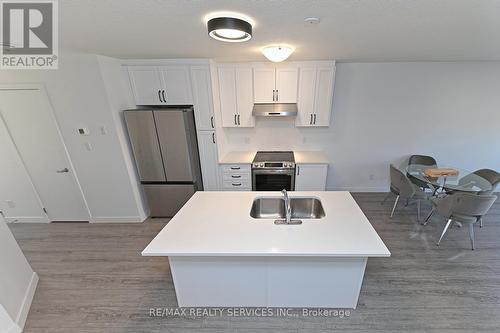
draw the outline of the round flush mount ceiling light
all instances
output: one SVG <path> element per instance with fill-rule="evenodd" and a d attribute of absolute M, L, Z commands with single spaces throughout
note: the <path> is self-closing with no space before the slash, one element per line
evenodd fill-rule
<path fill-rule="evenodd" d="M 261 51 L 265 57 L 269 60 L 273 62 L 281 62 L 285 60 L 293 53 L 294 49 L 293 47 L 286 45 L 271 45 L 265 47 L 261 49 Z"/>
<path fill-rule="evenodd" d="M 234 17 L 225 16 L 221 17 L 215 17 L 208 20 L 207 23 L 208 32 L 209 36 L 215 39 L 220 41 L 231 42 L 242 42 L 250 40 L 252 36 L 252 25 L 248 22 L 242 19 Z"/>

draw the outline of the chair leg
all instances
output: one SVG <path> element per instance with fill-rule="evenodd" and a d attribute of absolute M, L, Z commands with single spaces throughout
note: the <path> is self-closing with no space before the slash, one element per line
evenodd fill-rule
<path fill-rule="evenodd" d="M 421 221 L 420 220 L 421 214 L 420 215 L 421 209 L 421 201 L 419 200 L 417 200 L 417 222 Z"/>
<path fill-rule="evenodd" d="M 469 223 L 469 235 L 471 243 L 472 250 L 474 250 L 474 225 L 473 223 Z"/>
<path fill-rule="evenodd" d="M 425 220 L 423 224 L 423 225 L 427 225 L 428 224 L 430 219 L 434 213 L 435 212 L 435 208 L 432 208 Z"/>
<path fill-rule="evenodd" d="M 394 203 L 390 217 L 392 218 L 394 213 L 400 197 L 398 194 Z"/>
<path fill-rule="evenodd" d="M 480 223 L 480 228 L 484 227 L 483 226 L 483 221 L 481 217 L 479 221 Z"/>
<path fill-rule="evenodd" d="M 438 247 L 441 241 L 448 229 L 452 222 L 452 219 L 449 219 L 443 230 L 441 235 L 437 243 Z"/>
<path fill-rule="evenodd" d="M 381 205 L 385 204 L 385 203 L 392 193 L 393 192 L 389 192 L 385 197 L 384 199 L 381 203 Z"/>

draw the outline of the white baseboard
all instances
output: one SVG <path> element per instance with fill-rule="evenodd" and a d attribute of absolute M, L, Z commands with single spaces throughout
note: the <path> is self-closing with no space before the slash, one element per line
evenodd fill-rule
<path fill-rule="evenodd" d="M 35 293 L 39 278 L 36 272 L 33 272 L 31 280 L 29 285 L 27 289 L 22 303 L 21 308 L 17 316 L 16 321 L 17 325 L 22 329 L 23 329 L 27 318 L 32 301 Z"/>
<path fill-rule="evenodd" d="M 30 217 L 23 216 L 19 217 L 5 217 L 5 221 L 8 223 L 48 223 L 50 222 L 47 217 Z"/>
<path fill-rule="evenodd" d="M 327 188 L 327 191 L 340 191 L 359 192 L 388 192 L 390 188 L 386 187 L 330 187 L 332 188 Z"/>
<path fill-rule="evenodd" d="M 90 222 L 93 223 L 141 223 L 145 221 L 147 217 L 145 216 L 112 216 L 108 217 L 91 217 Z"/>

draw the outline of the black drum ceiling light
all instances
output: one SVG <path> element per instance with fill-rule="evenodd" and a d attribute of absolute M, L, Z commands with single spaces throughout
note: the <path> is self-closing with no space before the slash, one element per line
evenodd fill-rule
<path fill-rule="evenodd" d="M 215 39 L 220 41 L 231 42 L 242 42 L 250 40 L 252 37 L 252 25 L 248 22 L 242 19 L 237 18 L 233 17 L 216 17 L 207 21 L 207 25 L 208 31 L 209 36 Z"/>

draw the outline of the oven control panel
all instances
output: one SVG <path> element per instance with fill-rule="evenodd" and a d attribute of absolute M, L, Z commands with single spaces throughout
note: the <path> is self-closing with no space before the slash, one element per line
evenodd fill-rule
<path fill-rule="evenodd" d="M 263 168 L 280 169 L 287 168 L 285 169 L 295 168 L 295 163 L 293 162 L 257 162 L 252 164 L 252 168 Z"/>

